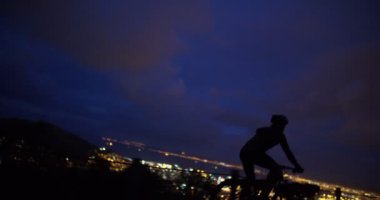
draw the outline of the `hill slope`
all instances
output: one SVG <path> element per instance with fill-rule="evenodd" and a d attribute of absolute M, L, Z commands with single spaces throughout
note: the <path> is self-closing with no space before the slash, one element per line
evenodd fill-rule
<path fill-rule="evenodd" d="M 9 148 L 14 148 L 11 146 L 18 145 L 21 149 L 20 145 L 28 146 L 28 150 L 42 149 L 47 152 L 49 152 L 57 155 L 68 156 L 76 158 L 84 158 L 97 147 L 79 137 L 57 126 L 47 122 L 41 121 L 33 121 L 21 119 L 4 119 L 4 118 L 0 120 L 0 149 L 5 150 L 6 146 Z"/>

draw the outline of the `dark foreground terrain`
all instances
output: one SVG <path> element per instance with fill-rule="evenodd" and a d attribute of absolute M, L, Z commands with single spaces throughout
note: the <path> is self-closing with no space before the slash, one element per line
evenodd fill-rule
<path fill-rule="evenodd" d="M 163 180 L 143 168 L 132 166 L 123 173 L 115 173 L 107 171 L 70 169 L 43 170 L 26 166 L 9 166 L 0 166 L 1 188 L 1 199 L 60 199 L 64 200 L 83 199 L 175 199 L 187 199 L 175 192 L 172 183 Z"/>
<path fill-rule="evenodd" d="M 163 199 L 167 200 L 176 199 L 203 199 L 210 188 L 203 185 L 211 185 L 202 183 L 206 182 L 198 175 L 186 174 L 180 175 L 174 180 L 166 180 L 142 165 L 139 161 L 127 163 L 127 169 L 120 172 L 110 171 L 110 163 L 105 159 L 99 156 L 99 148 L 72 134 L 48 122 L 19 119 L 0 119 L 0 199 L 18 200 L 35 199 L 63 200 L 106 199 Z M 193 183 L 192 187 L 178 187 L 184 183 L 188 183 L 190 179 Z"/>

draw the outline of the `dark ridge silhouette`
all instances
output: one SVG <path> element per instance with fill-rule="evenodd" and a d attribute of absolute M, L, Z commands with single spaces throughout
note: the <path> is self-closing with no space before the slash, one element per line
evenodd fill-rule
<path fill-rule="evenodd" d="M 164 180 L 136 161 L 126 171 L 117 173 L 109 170 L 109 162 L 97 156 L 97 147 L 53 124 L 41 121 L 32 121 L 20 119 L 0 119 L 0 171 L 1 183 L 0 188 L 1 194 L 1 198 L 5 197 L 9 199 L 48 199 L 71 200 L 94 199 L 102 199 L 163 199 L 167 200 L 184 199 L 182 195 L 177 192 L 172 183 Z"/>
<path fill-rule="evenodd" d="M 69 167 L 82 168 L 107 168 L 98 166 L 100 163 L 104 163 L 105 161 L 97 158 L 97 147 L 91 144 L 79 137 L 57 126 L 47 122 L 41 121 L 33 121 L 21 119 L 4 119 L 0 119 L 0 164 L 4 166 L 17 168 L 23 165 L 29 165 L 27 166 L 47 170 L 54 170 L 58 168 L 65 168 Z M 92 158 L 92 162 L 88 161 Z M 96 166 L 92 164 L 96 162 Z"/>
<path fill-rule="evenodd" d="M 94 150 L 96 146 L 89 143 L 83 139 L 57 126 L 47 122 L 43 121 L 32 121 L 21 119 L 14 118 L 10 119 L 4 118 L 0 120 L 0 136 L 5 136 L 9 141 L 23 140 L 31 145 L 45 147 L 49 149 L 53 150 L 58 153 L 66 154 L 77 157 L 86 155 L 90 151 Z"/>
<path fill-rule="evenodd" d="M 159 199 L 167 200 L 186 199 L 181 197 L 173 188 L 171 184 L 166 183 L 159 177 L 148 170 L 144 170 L 142 166 L 138 166 L 131 169 L 127 169 L 125 173 L 118 173 L 107 171 L 101 171 L 72 168 L 67 168 L 53 171 L 51 170 L 46 171 L 23 165 L 11 168 L 0 165 L 0 175 L 2 183 L 0 187 L 1 195 L 4 199 L 23 200 L 27 199 L 60 200 L 79 200 L 86 199 L 90 200 L 94 199 L 98 200 L 111 199 L 144 199 L 148 200 Z"/>

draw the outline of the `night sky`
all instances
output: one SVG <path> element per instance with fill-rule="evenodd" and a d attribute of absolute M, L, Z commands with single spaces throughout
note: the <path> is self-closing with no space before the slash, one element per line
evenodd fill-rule
<path fill-rule="evenodd" d="M 190 154 L 239 164 L 238 154 L 241 147 L 253 134 L 258 127 L 267 126 L 271 115 L 277 113 L 286 114 L 290 121 L 286 131 L 290 146 L 298 160 L 305 169 L 304 177 L 367 189 L 380 192 L 380 132 L 380 94 L 379 90 L 380 80 L 380 3 L 376 0 L 254 1 L 195 0 L 183 1 L 66 0 L 62 1 L 41 0 L 37 1 L 2 0 L 0 4 L 0 117 L 16 117 L 49 121 L 65 128 L 99 145 L 102 136 L 139 141 L 155 147 L 176 152 L 184 151 Z M 282 164 L 289 163 L 279 147 L 269 153 Z"/>

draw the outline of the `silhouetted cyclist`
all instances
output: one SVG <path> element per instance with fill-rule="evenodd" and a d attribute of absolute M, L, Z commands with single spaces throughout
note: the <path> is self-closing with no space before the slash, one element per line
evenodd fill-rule
<path fill-rule="evenodd" d="M 254 172 L 254 164 L 259 166 L 270 170 L 267 177 L 268 185 L 267 189 L 262 192 L 262 197 L 267 198 L 271 190 L 277 182 L 282 179 L 282 174 L 281 167 L 269 156 L 266 153 L 268 150 L 277 145 L 280 144 L 288 159 L 295 167 L 293 171 L 296 172 L 302 173 L 303 169 L 297 161 L 290 149 L 286 138 L 284 134 L 284 129 L 288 123 L 288 119 L 282 115 L 273 115 L 271 119 L 271 127 L 266 127 L 260 128 L 256 130 L 256 135 L 249 140 L 243 147 L 240 152 L 240 157 L 243 167 L 245 173 L 247 177 L 250 181 L 254 182 L 256 178 Z"/>

